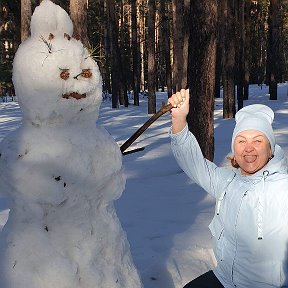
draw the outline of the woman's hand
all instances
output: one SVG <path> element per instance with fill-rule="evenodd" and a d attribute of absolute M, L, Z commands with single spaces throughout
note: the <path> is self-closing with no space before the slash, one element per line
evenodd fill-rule
<path fill-rule="evenodd" d="M 171 109 L 172 123 L 172 133 L 174 134 L 179 132 L 183 130 L 186 125 L 186 118 L 189 112 L 189 89 L 182 89 L 178 92 L 177 92 L 171 96 L 168 100 L 169 104 L 170 102 L 174 108 Z"/>

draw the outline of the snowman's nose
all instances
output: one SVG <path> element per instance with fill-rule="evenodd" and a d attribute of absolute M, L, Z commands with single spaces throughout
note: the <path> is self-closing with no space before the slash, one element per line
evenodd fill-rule
<path fill-rule="evenodd" d="M 72 78 L 74 78 L 74 79 L 78 80 L 78 78 L 82 73 L 83 72 L 80 73 Z"/>

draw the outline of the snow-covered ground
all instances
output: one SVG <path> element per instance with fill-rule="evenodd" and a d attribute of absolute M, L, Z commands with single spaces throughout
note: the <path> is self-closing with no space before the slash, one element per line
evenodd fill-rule
<path fill-rule="evenodd" d="M 138 138 L 130 148 L 145 147 L 143 151 L 123 156 L 123 161 L 127 176 L 126 187 L 122 196 L 115 204 L 118 216 L 128 237 L 133 258 L 145 288 L 180 288 L 189 281 L 204 272 L 213 267 L 214 263 L 211 241 L 211 237 L 208 227 L 214 212 L 214 201 L 201 189 L 189 180 L 177 165 L 171 152 L 168 132 L 170 125 L 170 116 L 168 112 L 160 118 Z M 147 114 L 147 98 L 143 97 L 139 107 L 131 105 L 127 108 L 111 109 L 111 101 L 103 102 L 100 109 L 100 115 L 97 124 L 107 129 L 120 146 L 126 140 L 152 116 Z M 278 101 L 269 101 L 268 87 L 250 86 L 250 100 L 245 101 L 244 105 L 255 103 L 262 103 L 271 107 L 275 113 L 274 126 L 277 144 L 281 145 L 288 155 L 288 109 L 287 84 L 280 84 L 278 90 Z M 226 120 L 222 119 L 222 99 L 215 99 L 215 162 L 219 165 L 228 165 L 226 159 L 230 152 L 230 143 L 234 123 L 233 119 Z M 0 103 L 0 140 L 4 138 L 8 133 L 18 127 L 21 122 L 21 114 L 17 102 Z M 7 203 L 0 200 L 0 225 L 4 224 L 7 217 Z M 158 92 L 157 97 L 157 108 L 160 108 L 162 101 L 167 102 L 167 94 Z"/>

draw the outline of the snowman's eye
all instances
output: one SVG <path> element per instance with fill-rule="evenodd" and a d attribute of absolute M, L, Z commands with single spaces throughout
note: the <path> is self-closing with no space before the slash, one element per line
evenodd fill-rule
<path fill-rule="evenodd" d="M 82 69 L 81 76 L 85 78 L 91 78 L 92 77 L 92 73 L 90 69 Z"/>
<path fill-rule="evenodd" d="M 50 41 L 54 39 L 55 35 L 54 37 L 54 34 L 50 33 L 48 37 L 48 41 L 49 39 Z"/>
<path fill-rule="evenodd" d="M 60 78 L 64 80 L 67 80 L 69 77 L 70 76 L 69 69 L 61 69 Z"/>

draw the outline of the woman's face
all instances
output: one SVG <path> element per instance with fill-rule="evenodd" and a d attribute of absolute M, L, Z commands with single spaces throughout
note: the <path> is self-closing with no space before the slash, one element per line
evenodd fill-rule
<path fill-rule="evenodd" d="M 256 130 L 248 130 L 238 133 L 234 142 L 234 156 L 241 170 L 241 175 L 251 175 L 255 173 L 264 167 L 267 163 L 272 155 L 270 144 L 268 140 L 265 135 L 261 132 Z"/>

